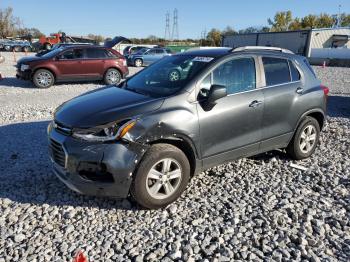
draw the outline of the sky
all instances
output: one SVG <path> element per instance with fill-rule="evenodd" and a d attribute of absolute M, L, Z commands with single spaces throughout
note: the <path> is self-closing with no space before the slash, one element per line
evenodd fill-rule
<path fill-rule="evenodd" d="M 262 26 L 267 25 L 267 18 L 273 18 L 277 11 L 291 10 L 294 17 L 300 17 L 310 14 L 318 14 L 322 13 L 337 14 L 339 4 L 342 12 L 350 13 L 350 0 L 246 0 L 242 1 L 226 0 L 205 1 L 195 0 L 150 0 L 146 1 L 138 0 L 127 1 L 107 0 L 60 0 L 56 1 L 40 0 L 29 1 L 25 0 L 0 0 L 0 8 L 11 6 L 14 10 L 14 15 L 21 18 L 25 27 L 35 27 L 46 34 L 52 33 L 60 30 L 72 35 L 86 35 L 90 33 L 111 37 L 117 35 L 122 35 L 126 37 L 146 37 L 150 35 L 155 35 L 163 38 L 165 34 L 165 15 L 167 11 L 172 12 L 177 7 L 179 19 L 178 24 L 180 38 L 200 38 L 201 32 L 214 28 L 223 29 L 228 25 L 238 30 L 251 26 Z M 172 26 L 172 16 L 169 24 Z"/>

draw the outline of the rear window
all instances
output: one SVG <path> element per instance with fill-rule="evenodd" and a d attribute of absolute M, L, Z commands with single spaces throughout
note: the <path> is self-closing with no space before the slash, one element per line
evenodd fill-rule
<path fill-rule="evenodd" d="M 298 70 L 295 66 L 293 62 L 291 61 L 289 61 L 289 63 L 291 74 L 292 81 L 299 81 L 300 79 L 300 74 Z"/>
<path fill-rule="evenodd" d="M 264 67 L 265 73 L 266 85 L 268 86 L 281 84 L 290 82 L 291 81 L 289 68 L 288 62 L 286 59 L 280 58 L 267 57 L 263 57 L 262 59 Z"/>

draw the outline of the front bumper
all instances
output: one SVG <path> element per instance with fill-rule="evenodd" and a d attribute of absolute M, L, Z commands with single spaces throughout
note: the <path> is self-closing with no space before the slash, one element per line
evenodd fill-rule
<path fill-rule="evenodd" d="M 117 141 L 113 143 L 93 143 L 79 140 L 61 133 L 61 132 L 49 126 L 48 131 L 48 139 L 50 156 L 53 163 L 53 170 L 57 177 L 71 189 L 84 195 L 105 196 L 116 198 L 124 198 L 128 196 L 134 170 L 141 159 L 146 150 L 146 146 L 131 142 L 129 143 Z"/>
<path fill-rule="evenodd" d="M 28 70 L 22 71 L 19 69 L 17 69 L 16 73 L 16 77 L 20 79 L 27 80 L 31 80 L 31 70 Z"/>

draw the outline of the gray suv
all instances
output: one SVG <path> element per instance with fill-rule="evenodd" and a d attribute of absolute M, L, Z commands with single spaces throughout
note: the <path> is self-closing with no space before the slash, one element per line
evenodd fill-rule
<path fill-rule="evenodd" d="M 328 88 L 321 85 L 315 74 L 305 58 L 279 48 L 247 47 L 233 50 L 224 48 L 192 51 L 166 57 L 143 70 L 117 86 L 110 86 L 84 94 L 65 103 L 56 110 L 54 119 L 48 128 L 49 146 L 54 172 L 69 188 L 82 194 L 106 196 L 121 198 L 131 195 L 138 203 L 147 208 L 157 208 L 164 207 L 178 198 L 185 189 L 191 176 L 208 168 L 243 157 L 254 155 L 275 149 L 284 149 L 294 159 L 307 158 L 314 152 L 319 140 L 320 131 L 324 125 Z"/>

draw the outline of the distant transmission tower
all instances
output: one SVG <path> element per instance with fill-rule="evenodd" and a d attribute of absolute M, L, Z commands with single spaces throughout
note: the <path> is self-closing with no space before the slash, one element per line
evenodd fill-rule
<path fill-rule="evenodd" d="M 178 11 L 175 7 L 173 15 L 173 23 L 172 34 L 171 39 L 174 40 L 178 40 L 179 38 L 178 21 Z"/>
<path fill-rule="evenodd" d="M 166 21 L 165 32 L 164 39 L 166 40 L 170 40 L 170 14 L 168 11 L 166 14 Z"/>

